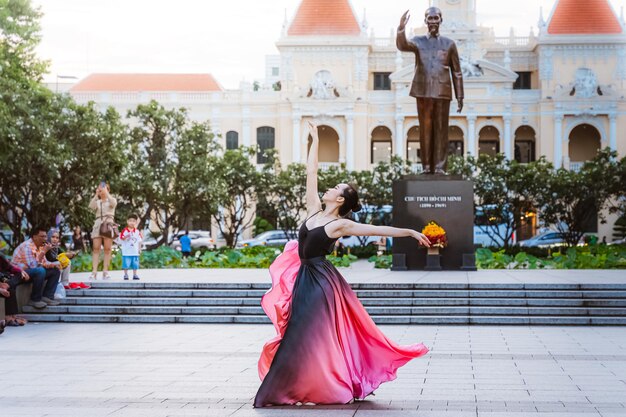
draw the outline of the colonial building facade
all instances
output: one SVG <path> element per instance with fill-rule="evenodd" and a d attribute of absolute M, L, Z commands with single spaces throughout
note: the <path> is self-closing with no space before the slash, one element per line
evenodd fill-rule
<path fill-rule="evenodd" d="M 276 148 L 284 164 L 305 161 L 307 149 L 306 120 L 315 119 L 322 125 L 320 137 L 320 160 L 325 166 L 345 163 L 348 169 L 368 169 L 394 154 L 411 160 L 419 170 L 419 127 L 415 101 L 408 93 L 414 70 L 414 56 L 397 52 L 394 32 L 383 38 L 368 31 L 367 22 L 358 18 L 349 0 L 302 0 L 293 18 L 285 21 L 277 47 L 280 55 L 267 58 L 264 84 L 242 84 L 238 90 L 225 90 L 210 74 L 93 74 L 75 85 L 70 92 L 78 102 L 94 101 L 104 107 L 111 105 L 124 112 L 140 103 L 155 99 L 167 106 L 188 108 L 191 117 L 198 120 L 209 120 L 227 148 L 258 145 L 260 149 Z M 443 11 L 442 34 L 455 40 L 461 56 L 465 86 L 465 108 L 459 115 L 453 102 L 449 128 L 450 152 L 460 154 L 503 153 L 508 158 L 528 163 L 543 155 L 558 167 L 577 169 L 600 149 L 607 147 L 617 150 L 620 156 L 626 155 L 626 103 L 626 26 L 623 16 L 618 17 L 607 0 L 557 0 L 549 15 L 539 17 L 538 27 L 523 36 L 496 37 L 491 29 L 477 25 L 476 0 L 430 0 Z M 610 239 L 611 220 L 607 226 L 599 225 L 599 234 Z M 412 23 L 421 25 L 420 13 L 414 12 Z M 414 28 L 415 35 L 425 33 L 425 27 Z M 263 156 L 259 153 L 257 163 L 263 163 Z"/>

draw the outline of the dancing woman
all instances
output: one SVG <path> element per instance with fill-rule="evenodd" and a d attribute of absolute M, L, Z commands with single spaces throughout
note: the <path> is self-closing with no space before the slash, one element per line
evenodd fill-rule
<path fill-rule="evenodd" d="M 356 190 L 348 184 L 340 184 L 326 191 L 320 203 L 317 185 L 319 139 L 317 125 L 308 123 L 312 141 L 307 164 L 307 218 L 300 228 L 298 242 L 288 242 L 284 251 L 271 266 L 272 288 L 263 298 L 262 305 L 277 329 L 277 336 L 265 345 L 259 361 L 259 373 L 262 383 L 253 402 L 255 407 L 294 404 L 344 404 L 371 394 L 381 383 L 395 379 L 397 369 L 410 360 L 426 354 L 429 349 L 421 343 L 407 346 L 399 346 L 385 337 L 375 324 L 343 277 L 325 257 L 332 249 L 337 238 L 347 235 L 370 236 L 411 237 L 426 247 L 430 243 L 424 235 L 413 230 L 360 224 L 343 218 L 361 208 Z"/>

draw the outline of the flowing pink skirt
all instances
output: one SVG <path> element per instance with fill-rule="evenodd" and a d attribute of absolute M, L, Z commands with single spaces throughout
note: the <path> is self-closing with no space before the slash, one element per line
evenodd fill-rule
<path fill-rule="evenodd" d="M 287 244 L 284 251 L 270 267 L 272 287 L 262 298 L 262 307 L 275 326 L 278 335 L 264 345 L 258 365 L 259 375 L 262 381 L 254 402 L 255 407 L 304 403 L 327 404 L 345 404 L 354 399 L 362 399 L 373 392 L 381 383 L 395 379 L 397 369 L 412 359 L 427 354 L 428 348 L 421 343 L 401 347 L 388 339 L 377 327 L 349 285 L 333 265 L 323 258 L 301 261 L 298 256 L 298 246 L 296 240 Z"/>

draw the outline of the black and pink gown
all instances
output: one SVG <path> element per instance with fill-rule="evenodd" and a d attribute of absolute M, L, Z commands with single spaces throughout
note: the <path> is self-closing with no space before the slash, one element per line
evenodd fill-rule
<path fill-rule="evenodd" d="M 269 268 L 273 286 L 262 298 L 262 307 L 275 326 L 278 335 L 264 345 L 258 364 L 259 377 L 263 380 L 254 400 L 254 407 L 302 403 L 329 404 L 344 404 L 371 394 L 381 383 L 395 379 L 397 369 L 412 359 L 427 354 L 428 348 L 421 343 L 405 346 L 399 346 L 387 338 L 377 327 L 349 285 L 334 266 L 325 257 L 332 249 L 336 240 L 328 237 L 324 226 L 308 230 L 305 220 L 299 231 L 299 240 L 287 243 L 283 252 Z"/>

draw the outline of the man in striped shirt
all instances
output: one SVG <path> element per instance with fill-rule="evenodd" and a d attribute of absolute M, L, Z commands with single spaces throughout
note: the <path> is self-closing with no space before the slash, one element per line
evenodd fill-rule
<path fill-rule="evenodd" d="M 54 294 L 59 282 L 60 274 L 60 262 L 50 262 L 46 260 L 45 255 L 48 250 L 51 249 L 51 245 L 46 243 L 47 233 L 46 228 L 40 227 L 34 227 L 31 232 L 31 238 L 19 245 L 15 250 L 13 254 L 12 263 L 26 272 L 31 279 L 32 285 L 32 289 L 31 298 L 28 304 L 29 305 L 39 309 L 44 308 L 49 305 L 59 305 L 58 301 L 54 300 Z"/>

